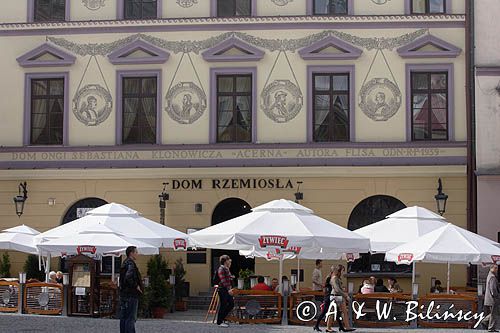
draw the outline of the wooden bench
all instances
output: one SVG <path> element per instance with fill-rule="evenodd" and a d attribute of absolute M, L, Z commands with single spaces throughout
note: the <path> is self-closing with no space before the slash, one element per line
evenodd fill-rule
<path fill-rule="evenodd" d="M 413 300 L 409 294 L 395 293 L 373 293 L 369 294 L 355 294 L 352 301 L 356 301 L 361 304 L 364 304 L 361 312 L 367 315 L 357 318 L 356 314 L 353 310 L 353 322 L 355 326 L 362 327 L 372 327 L 376 328 L 385 327 L 407 327 L 411 324 L 406 321 L 406 316 L 407 302 Z M 377 301 L 379 305 L 381 315 L 385 305 L 387 307 L 391 307 L 391 312 L 388 318 L 379 318 L 377 311 Z"/>
<path fill-rule="evenodd" d="M 53 315 L 58 315 L 62 314 L 64 303 L 63 290 L 63 286 L 59 284 L 49 283 L 30 283 L 25 285 L 24 302 L 24 312 L 30 314 Z"/>
<path fill-rule="evenodd" d="M 430 313 L 431 316 L 437 314 L 443 314 L 447 309 L 449 313 L 457 314 L 456 313 L 461 310 L 465 313 L 469 311 L 473 313 L 477 313 L 478 303 L 477 296 L 458 294 L 428 294 L 425 296 L 419 298 L 419 306 L 420 313 L 426 314 L 429 306 L 431 302 L 434 302 L 434 308 Z M 463 321 L 459 322 L 453 319 L 420 319 L 419 317 L 418 322 L 419 327 L 442 328 L 467 328 L 469 329 L 473 327 L 476 321 L 475 319 L 468 321 Z M 420 309 L 421 305 L 425 305 L 424 309 Z M 450 311 L 449 308 L 453 304 L 454 306 Z M 440 308 L 436 309 L 439 304 Z"/>
<path fill-rule="evenodd" d="M 234 322 L 248 324 L 277 324 L 281 323 L 282 313 L 282 297 L 279 293 L 272 291 L 242 290 L 234 290 L 234 307 L 232 311 L 226 319 L 231 322 Z M 257 302 L 260 307 L 260 311 L 255 314 L 248 313 L 247 308 L 249 302 L 253 303 Z"/>
<path fill-rule="evenodd" d="M 19 307 L 21 303 L 20 292 L 20 286 L 18 282 L 0 281 L 0 312 L 6 313 L 19 312 Z"/>
<path fill-rule="evenodd" d="M 324 299 L 324 292 L 320 291 L 304 291 L 296 293 L 292 293 L 289 298 L 289 314 L 288 318 L 289 324 L 296 325 L 314 325 L 316 322 L 316 318 L 319 317 L 321 311 L 320 306 Z M 317 313 L 315 319 L 308 322 L 304 322 L 297 317 L 297 306 L 301 303 L 306 301 L 311 301 L 317 304 L 316 305 Z"/>

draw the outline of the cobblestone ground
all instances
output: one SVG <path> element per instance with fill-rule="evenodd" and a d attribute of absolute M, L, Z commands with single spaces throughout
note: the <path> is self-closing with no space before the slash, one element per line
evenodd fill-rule
<path fill-rule="evenodd" d="M 0 316 L 0 332 L 45 332 L 56 333 L 61 332 L 68 333 L 79 333 L 90 332 L 94 333 L 103 332 L 119 332 L 119 321 L 111 319 L 97 319 L 74 317 L 50 317 L 46 316 L 16 315 L 4 314 Z M 162 332 L 183 333 L 195 333 L 200 332 L 213 333 L 217 332 L 240 333 L 273 333 L 290 332 L 292 333 L 313 332 L 312 327 L 282 326 L 258 325 L 232 325 L 228 328 L 220 328 L 214 324 L 203 322 L 204 316 L 175 316 L 175 314 L 164 320 L 139 320 L 136 325 L 136 331 L 139 333 Z M 383 329 L 359 329 L 355 332 L 380 333 L 429 333 L 433 332 L 442 333 L 450 333 L 473 332 L 470 330 L 445 329 L 435 330 Z"/>

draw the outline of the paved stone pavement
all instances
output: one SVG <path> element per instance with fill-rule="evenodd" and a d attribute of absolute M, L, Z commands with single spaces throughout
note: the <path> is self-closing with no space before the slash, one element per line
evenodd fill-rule
<path fill-rule="evenodd" d="M 119 332 L 119 321 L 111 319 L 98 319 L 75 317 L 55 317 L 28 315 L 6 314 L 0 314 L 0 332 L 6 332 L 11 333 L 19 332 L 82 333 L 89 332 L 93 333 L 104 332 Z M 228 328 L 220 328 L 214 324 L 203 322 L 204 316 L 200 314 L 194 315 L 184 315 L 168 314 L 168 319 L 162 320 L 139 320 L 136 325 L 136 331 L 139 333 L 162 332 L 183 333 L 195 333 L 199 332 L 208 333 L 224 332 L 231 333 L 273 333 L 290 332 L 292 333 L 313 332 L 312 327 L 284 326 L 258 325 L 232 325 Z M 433 332 L 444 333 L 456 333 L 471 332 L 471 330 L 443 329 L 435 330 L 383 329 L 359 329 L 355 332 L 380 333 L 429 333 Z"/>

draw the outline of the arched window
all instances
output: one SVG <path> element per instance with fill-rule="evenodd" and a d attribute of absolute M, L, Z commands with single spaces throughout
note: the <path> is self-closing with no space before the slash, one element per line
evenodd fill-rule
<path fill-rule="evenodd" d="M 355 230 L 382 220 L 387 216 L 406 207 L 406 205 L 396 198 L 385 195 L 376 195 L 367 198 L 358 203 L 351 213 L 348 223 L 348 230 Z M 375 273 L 380 272 L 407 273 L 411 272 L 411 266 L 407 265 L 397 265 L 394 263 L 384 261 L 385 254 L 362 254 L 361 257 L 348 265 L 348 273 Z"/>

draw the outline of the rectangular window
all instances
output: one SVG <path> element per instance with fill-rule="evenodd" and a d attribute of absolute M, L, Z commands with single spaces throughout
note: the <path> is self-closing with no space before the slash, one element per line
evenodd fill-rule
<path fill-rule="evenodd" d="M 411 0 L 411 14 L 442 14 L 446 13 L 446 0 Z"/>
<path fill-rule="evenodd" d="M 411 76 L 412 132 L 412 141 L 448 140 L 448 72 L 411 72 Z"/>
<path fill-rule="evenodd" d="M 313 139 L 316 142 L 349 141 L 350 135 L 349 131 L 350 125 L 349 113 L 350 105 L 350 81 L 349 74 L 343 73 L 315 73 L 312 78 L 313 86 Z"/>
<path fill-rule="evenodd" d="M 313 0 L 313 15 L 348 15 L 348 0 Z"/>
<path fill-rule="evenodd" d="M 236 142 L 251 142 L 252 138 L 252 75 L 217 75 L 217 142 L 225 143 Z"/>
<path fill-rule="evenodd" d="M 154 19 L 158 17 L 157 8 L 158 10 L 158 0 L 125 0 L 124 13 L 124 19 L 132 20 L 141 19 Z"/>
<path fill-rule="evenodd" d="M 252 0 L 217 0 L 217 17 L 225 17 L 246 16 L 251 16 L 252 10 Z"/>
<path fill-rule="evenodd" d="M 36 22 L 59 21 L 65 21 L 66 5 L 66 0 L 34 0 L 34 7 L 33 20 Z"/>
<path fill-rule="evenodd" d="M 157 113 L 157 77 L 122 77 L 122 144 L 143 144 L 147 143 L 152 144 L 156 143 Z"/>
<path fill-rule="evenodd" d="M 52 78 L 50 79 L 31 79 L 31 121 L 30 144 L 35 145 L 63 145 L 64 103 L 64 78 Z"/>

